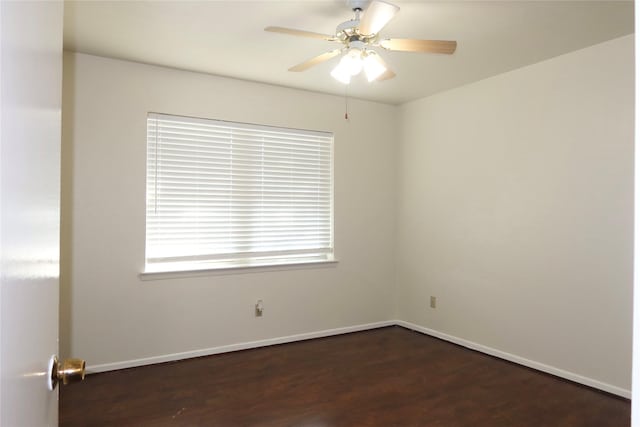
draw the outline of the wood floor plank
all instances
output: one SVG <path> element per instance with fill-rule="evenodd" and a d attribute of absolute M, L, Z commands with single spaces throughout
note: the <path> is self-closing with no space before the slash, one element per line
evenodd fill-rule
<path fill-rule="evenodd" d="M 105 373 L 88 376 L 84 382 L 65 387 L 61 390 L 60 427 L 140 426 L 293 427 L 509 427 L 625 427 L 630 425 L 630 401 L 398 327 L 389 327 L 375 330 Z"/>

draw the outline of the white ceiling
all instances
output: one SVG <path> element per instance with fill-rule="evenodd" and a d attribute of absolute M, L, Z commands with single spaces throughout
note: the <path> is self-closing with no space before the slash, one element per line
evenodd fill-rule
<path fill-rule="evenodd" d="M 273 25 L 331 34 L 339 23 L 352 18 L 353 14 L 343 0 L 309 1 L 236 1 L 65 1 L 64 45 L 67 50 L 172 67 L 320 92 L 344 95 L 345 87 L 329 76 L 330 71 L 340 58 L 335 58 L 302 73 L 287 72 L 288 67 L 340 46 L 332 42 L 264 32 L 264 27 Z M 399 104 L 631 33 L 633 33 L 633 1 L 438 1 L 413 1 L 391 0 L 401 8 L 394 20 L 380 33 L 384 37 L 457 40 L 458 48 L 454 55 L 426 54 L 382 51 L 382 55 L 397 74 L 395 79 L 371 84 L 356 78 L 348 88 L 349 96 L 393 104 Z"/>

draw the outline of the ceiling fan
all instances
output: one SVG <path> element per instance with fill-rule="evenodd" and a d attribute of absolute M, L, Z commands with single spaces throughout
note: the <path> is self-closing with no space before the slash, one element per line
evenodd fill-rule
<path fill-rule="evenodd" d="M 289 68 L 289 71 L 302 72 L 316 65 L 342 54 L 342 59 L 330 74 L 337 80 L 345 84 L 349 84 L 352 77 L 364 70 L 369 82 L 386 80 L 395 77 L 395 73 L 390 69 L 382 58 L 373 48 L 382 48 L 386 50 L 394 51 L 453 54 L 457 46 L 456 41 L 427 40 L 390 38 L 381 39 L 379 33 L 393 18 L 400 8 L 383 0 L 347 0 L 347 4 L 353 11 L 356 17 L 338 25 L 334 35 L 330 35 L 275 26 L 266 27 L 265 31 L 305 37 L 341 43 L 342 47 L 322 54 Z"/>

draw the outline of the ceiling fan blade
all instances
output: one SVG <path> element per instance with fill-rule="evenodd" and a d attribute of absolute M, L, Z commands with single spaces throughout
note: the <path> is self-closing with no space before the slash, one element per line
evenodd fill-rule
<path fill-rule="evenodd" d="M 328 60 L 338 55 L 342 52 L 342 49 L 337 49 L 332 51 L 322 54 L 311 59 L 301 63 L 289 68 L 289 71 L 298 72 L 304 71 L 318 64 Z"/>
<path fill-rule="evenodd" d="M 423 52 L 431 53 L 452 54 L 455 52 L 457 45 L 457 41 L 424 40 L 409 39 L 387 39 L 379 41 L 379 45 L 383 48 L 394 51 Z"/>
<path fill-rule="evenodd" d="M 300 30 L 273 26 L 269 26 L 264 29 L 265 31 L 286 34 L 295 36 L 299 36 L 318 39 L 330 41 L 336 41 L 337 39 L 335 36 L 318 33 Z"/>
<path fill-rule="evenodd" d="M 399 7 L 381 0 L 373 0 L 367 8 L 360 22 L 359 29 L 360 34 L 365 35 L 371 35 L 376 34 L 386 26 L 400 9 Z"/>
<path fill-rule="evenodd" d="M 387 71 L 377 78 L 375 81 L 382 81 L 394 78 L 396 75 L 391 69 L 387 69 Z"/>

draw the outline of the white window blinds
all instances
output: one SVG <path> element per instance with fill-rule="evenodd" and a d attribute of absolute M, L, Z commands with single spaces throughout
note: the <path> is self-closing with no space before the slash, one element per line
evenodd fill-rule
<path fill-rule="evenodd" d="M 330 133 L 272 127 L 150 113 L 147 122 L 146 272 L 173 271 L 243 266 L 285 264 L 331 260 L 333 256 L 333 137 Z"/>

